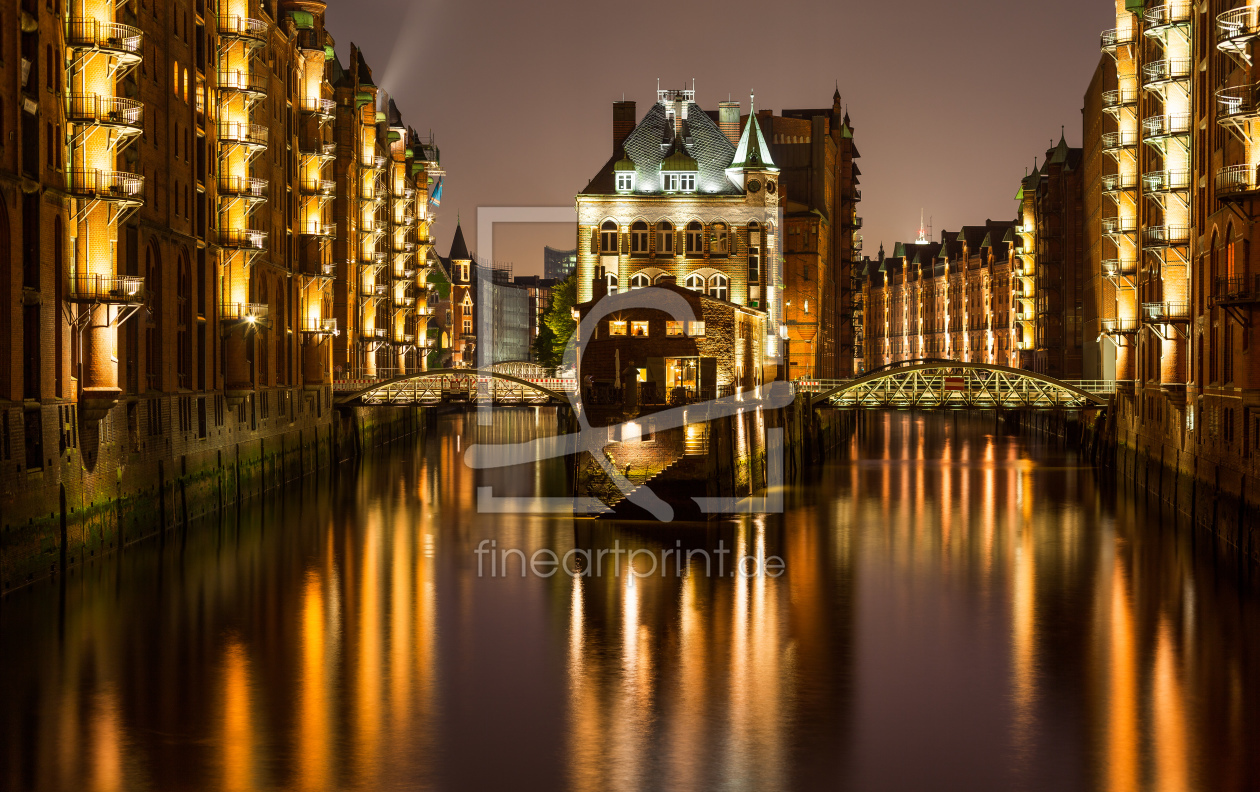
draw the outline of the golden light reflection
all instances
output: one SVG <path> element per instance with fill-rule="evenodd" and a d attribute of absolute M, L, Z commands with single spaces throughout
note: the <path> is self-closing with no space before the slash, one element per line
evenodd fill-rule
<path fill-rule="evenodd" d="M 1117 552 L 1111 575 L 1109 646 L 1107 727 L 1104 742 L 1107 788 L 1113 792 L 1124 792 L 1140 789 L 1139 755 L 1136 664 L 1131 603 L 1128 592 L 1127 573 Z"/>
<path fill-rule="evenodd" d="M 328 788 L 331 779 L 330 757 L 330 717 L 327 684 L 325 677 L 327 662 L 325 651 L 325 621 L 322 577 L 317 569 L 308 569 L 305 576 L 302 598 L 301 631 L 301 689 L 300 716 L 297 721 L 297 752 L 300 759 L 298 769 L 299 788 L 313 790 Z"/>
<path fill-rule="evenodd" d="M 234 637 L 227 642 L 225 653 L 223 721 L 223 749 L 224 789 L 232 791 L 255 789 L 254 768 L 254 758 L 255 730 L 252 716 L 250 671 L 246 651 L 240 640 Z"/>
<path fill-rule="evenodd" d="M 1181 670 L 1178 663 L 1170 626 L 1166 617 L 1161 617 L 1158 629 L 1152 691 L 1154 724 L 1155 789 L 1161 792 L 1183 792 L 1191 787 L 1188 769 L 1188 733 Z"/>

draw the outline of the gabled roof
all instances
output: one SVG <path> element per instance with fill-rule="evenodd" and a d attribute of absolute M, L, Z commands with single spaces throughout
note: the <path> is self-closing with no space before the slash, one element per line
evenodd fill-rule
<path fill-rule="evenodd" d="M 669 155 L 662 161 L 659 167 L 661 172 L 699 172 L 699 166 L 698 161 L 687 153 L 681 138 L 676 136 Z M 619 161 L 618 166 L 622 165 Z"/>
<path fill-rule="evenodd" d="M 773 171 L 779 170 L 774 163 L 767 145 L 762 133 L 761 126 L 755 111 L 755 102 L 750 109 L 750 114 L 728 170 L 745 169 L 757 169 Z"/>

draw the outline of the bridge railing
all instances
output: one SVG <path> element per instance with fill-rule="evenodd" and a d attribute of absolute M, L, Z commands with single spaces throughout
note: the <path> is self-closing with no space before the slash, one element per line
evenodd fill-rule
<path fill-rule="evenodd" d="M 826 392 L 853 383 L 854 379 L 799 379 L 792 382 L 797 392 L 817 394 Z M 1112 394 L 1116 392 L 1117 380 L 1064 380 L 1064 384 L 1092 394 L 1101 395 Z"/>

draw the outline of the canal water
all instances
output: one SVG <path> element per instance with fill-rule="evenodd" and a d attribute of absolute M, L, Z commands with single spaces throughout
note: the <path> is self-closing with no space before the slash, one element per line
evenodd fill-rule
<path fill-rule="evenodd" d="M 477 504 L 480 497 L 551 495 L 564 489 L 565 466 L 555 460 L 518 470 L 476 473 L 461 463 L 470 441 L 527 439 L 554 431 L 554 413 L 504 410 L 481 432 L 474 416 L 444 416 L 425 448 L 394 449 L 342 473 L 82 565 L 67 577 L 16 591 L 0 604 L 0 788 L 90 790 L 490 789 L 1237 790 L 1260 788 L 1260 605 L 1253 573 L 1131 495 L 1100 483 L 1094 471 L 1043 439 L 1002 435 L 991 419 L 948 414 L 874 413 L 851 444 L 784 494 L 784 511 L 708 526 L 592 523 Z M 491 540 L 495 550 L 552 551 L 586 574 L 521 575 L 516 554 L 485 554 Z M 626 559 L 636 549 L 634 574 L 584 561 Z M 741 573 L 717 575 L 716 559 L 751 559 Z"/>

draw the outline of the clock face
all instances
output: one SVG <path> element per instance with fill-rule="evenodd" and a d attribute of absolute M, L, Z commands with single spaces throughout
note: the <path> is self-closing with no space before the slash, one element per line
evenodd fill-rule
<path fill-rule="evenodd" d="M 761 188 L 761 182 L 755 179 L 748 182 L 747 187 L 747 191 L 750 193 L 755 193 L 759 192 Z"/>
<path fill-rule="evenodd" d="M 774 194 L 777 188 L 775 181 L 768 181 L 766 185 L 766 189 L 769 194 Z"/>

